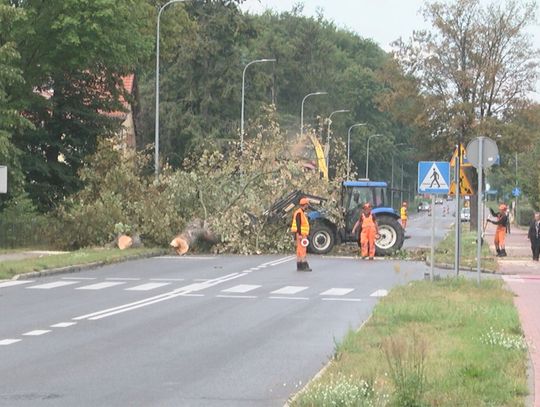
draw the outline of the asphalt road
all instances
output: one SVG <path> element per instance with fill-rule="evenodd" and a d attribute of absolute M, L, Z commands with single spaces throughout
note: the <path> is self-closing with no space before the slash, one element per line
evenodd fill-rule
<path fill-rule="evenodd" d="M 218 257 L 161 257 L 124 263 L 78 273 L 25 281 L 0 282 L 0 308 L 3 314 L 0 329 L 0 406 L 281 406 L 326 363 L 333 353 L 335 340 L 340 340 L 349 329 L 356 329 L 370 314 L 377 300 L 395 285 L 422 278 L 427 269 L 423 264 L 378 260 L 369 262 L 356 259 L 311 257 L 312 273 L 297 273 L 291 256 L 222 256 Z"/>
<path fill-rule="evenodd" d="M 404 250 L 419 249 L 427 249 L 431 247 L 431 223 L 432 219 L 428 212 L 414 213 L 409 219 L 405 235 L 406 239 L 403 246 Z M 435 245 L 443 239 L 455 222 L 455 201 L 445 202 L 441 205 L 435 205 L 435 232 L 434 237 Z M 446 205 L 448 208 L 448 215 L 443 211 Z"/>

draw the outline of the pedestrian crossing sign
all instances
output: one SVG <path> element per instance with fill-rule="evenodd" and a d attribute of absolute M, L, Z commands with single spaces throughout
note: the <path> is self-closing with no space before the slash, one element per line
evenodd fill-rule
<path fill-rule="evenodd" d="M 450 162 L 419 162 L 418 167 L 418 192 L 422 194 L 448 194 L 450 187 Z"/>

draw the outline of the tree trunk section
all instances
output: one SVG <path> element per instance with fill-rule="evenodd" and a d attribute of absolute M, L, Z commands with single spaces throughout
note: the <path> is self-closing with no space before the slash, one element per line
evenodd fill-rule
<path fill-rule="evenodd" d="M 219 240 L 213 232 L 212 232 L 208 223 L 199 219 L 195 219 L 190 222 L 182 232 L 171 241 L 170 246 L 173 247 L 178 255 L 183 255 L 187 253 L 192 245 L 201 240 L 214 244 L 218 242 Z"/>

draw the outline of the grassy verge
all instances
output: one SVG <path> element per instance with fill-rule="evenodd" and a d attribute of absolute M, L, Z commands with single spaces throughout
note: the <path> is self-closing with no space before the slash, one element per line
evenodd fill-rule
<path fill-rule="evenodd" d="M 476 243 L 476 232 L 471 232 L 469 229 L 469 225 L 462 225 L 462 234 L 461 257 L 460 265 L 466 267 L 470 267 L 476 269 L 477 262 L 476 259 L 476 252 L 477 248 Z M 441 264 L 454 264 L 455 248 L 455 231 L 453 230 L 440 242 L 435 251 L 435 262 Z M 485 240 L 482 249 L 482 268 L 494 272 L 497 270 L 497 263 L 494 257 L 489 250 L 489 243 Z"/>
<path fill-rule="evenodd" d="M 8 279 L 17 274 L 76 265 L 83 265 L 98 262 L 111 263 L 135 256 L 139 256 L 156 254 L 156 255 L 165 253 L 165 250 L 160 248 L 136 248 L 127 250 L 94 248 L 96 249 L 83 249 L 67 253 L 46 256 L 21 260 L 4 261 L 0 263 L 0 279 Z"/>
<path fill-rule="evenodd" d="M 483 281 L 481 287 L 464 279 L 444 279 L 432 283 L 420 281 L 395 289 L 377 305 L 372 317 L 360 331 L 349 333 L 341 344 L 336 345 L 335 355 L 327 370 L 292 402 L 293 406 L 451 406 L 523 406 L 528 392 L 526 376 L 526 349 L 517 313 L 513 305 L 511 293 L 505 289 L 499 280 Z"/>

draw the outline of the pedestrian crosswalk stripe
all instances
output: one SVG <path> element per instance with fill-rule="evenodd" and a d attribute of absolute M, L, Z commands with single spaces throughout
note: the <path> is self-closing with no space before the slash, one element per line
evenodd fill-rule
<path fill-rule="evenodd" d="M 76 288 L 78 290 L 99 290 L 111 287 L 118 285 L 125 284 L 124 282 L 101 282 L 103 283 L 98 283 Z"/>
<path fill-rule="evenodd" d="M 231 293 L 245 293 L 256 289 L 262 286 L 258 285 L 238 285 L 236 286 L 222 290 L 222 292 Z"/>
<path fill-rule="evenodd" d="M 377 290 L 369 295 L 372 297 L 383 297 L 387 295 L 388 295 L 388 291 L 384 289 L 381 289 Z"/>
<path fill-rule="evenodd" d="M 352 288 L 332 288 L 330 289 L 325 291 L 319 294 L 322 296 L 326 295 L 327 296 L 343 296 L 355 290 Z"/>
<path fill-rule="evenodd" d="M 148 283 L 144 284 L 138 285 L 134 287 L 127 288 L 124 290 L 133 291 L 148 291 L 157 288 L 169 285 L 171 283 Z"/>
<path fill-rule="evenodd" d="M 63 328 L 72 326 L 78 323 L 74 322 L 62 322 L 49 326 L 52 328 Z"/>
<path fill-rule="evenodd" d="M 35 281 L 33 280 L 12 280 L 14 281 L 9 281 L 1 283 L 0 284 L 0 288 L 8 287 L 13 286 L 31 283 Z"/>
<path fill-rule="evenodd" d="M 309 287 L 301 286 L 286 286 L 284 287 L 279 289 L 271 292 L 271 294 L 289 295 L 298 293 L 305 290 Z"/>
<path fill-rule="evenodd" d="M 14 343 L 20 342 L 22 340 L 20 339 L 3 339 L 5 340 L 0 340 L 0 346 L 10 345 Z"/>
<path fill-rule="evenodd" d="M 25 336 L 38 336 L 51 332 L 51 330 L 33 330 L 35 331 L 30 331 L 21 335 Z"/>
<path fill-rule="evenodd" d="M 79 283 L 78 281 L 56 281 L 58 282 L 54 282 L 42 284 L 34 286 L 27 287 L 27 289 L 49 289 L 61 287 Z"/>

